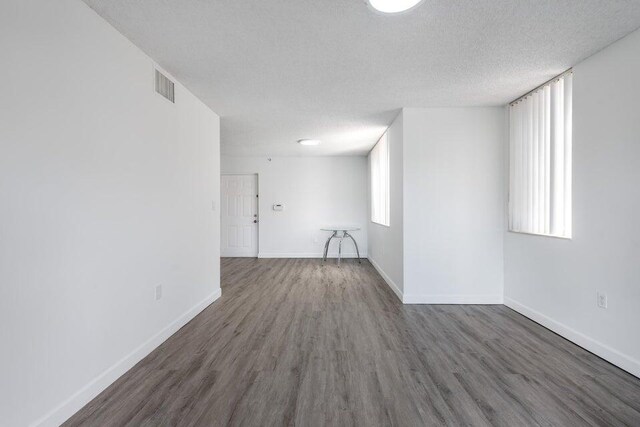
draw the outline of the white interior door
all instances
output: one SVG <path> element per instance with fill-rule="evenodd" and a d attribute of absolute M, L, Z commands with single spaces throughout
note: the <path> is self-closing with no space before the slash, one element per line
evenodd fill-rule
<path fill-rule="evenodd" d="M 251 174 L 249 175 L 221 175 L 221 257 L 258 257 L 258 188 L 257 175 Z"/>

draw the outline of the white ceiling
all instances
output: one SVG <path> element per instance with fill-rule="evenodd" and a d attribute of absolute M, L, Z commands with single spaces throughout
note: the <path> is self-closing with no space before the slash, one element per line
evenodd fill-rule
<path fill-rule="evenodd" d="M 366 153 L 402 107 L 502 105 L 640 27 L 640 0 L 427 0 L 407 14 L 387 16 L 375 13 L 361 0 L 85 0 L 91 7 L 158 62 L 222 117 L 222 153 L 232 155 L 321 155 Z M 305 148 L 295 142 L 301 138 L 322 139 L 323 145 Z"/>

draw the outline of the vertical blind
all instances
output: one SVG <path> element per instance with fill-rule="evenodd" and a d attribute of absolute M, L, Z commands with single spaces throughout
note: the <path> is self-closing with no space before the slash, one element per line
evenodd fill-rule
<path fill-rule="evenodd" d="M 386 131 L 372 150 L 369 157 L 371 176 L 371 219 L 373 222 L 388 226 L 390 225 L 389 178 L 389 156 L 388 137 Z"/>
<path fill-rule="evenodd" d="M 572 72 L 569 71 L 514 102 L 510 106 L 510 171 L 509 226 L 511 231 L 570 238 L 572 234 L 572 181 Z"/>

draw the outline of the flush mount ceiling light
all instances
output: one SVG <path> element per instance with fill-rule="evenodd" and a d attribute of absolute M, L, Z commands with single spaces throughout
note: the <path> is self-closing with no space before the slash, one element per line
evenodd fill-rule
<path fill-rule="evenodd" d="M 366 0 L 366 3 L 375 10 L 387 14 L 395 14 L 404 12 L 409 10 L 413 8 L 423 2 L 425 0 Z"/>
<path fill-rule="evenodd" d="M 313 146 L 318 145 L 322 142 L 320 140 L 308 139 L 301 139 L 297 141 L 299 144 L 307 146 Z"/>

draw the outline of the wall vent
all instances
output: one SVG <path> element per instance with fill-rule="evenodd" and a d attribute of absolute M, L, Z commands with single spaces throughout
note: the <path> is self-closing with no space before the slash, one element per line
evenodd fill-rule
<path fill-rule="evenodd" d="M 155 72 L 155 89 L 157 93 L 158 93 L 173 103 L 175 103 L 174 83 L 168 78 L 156 69 Z"/>

